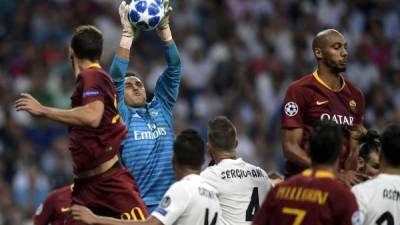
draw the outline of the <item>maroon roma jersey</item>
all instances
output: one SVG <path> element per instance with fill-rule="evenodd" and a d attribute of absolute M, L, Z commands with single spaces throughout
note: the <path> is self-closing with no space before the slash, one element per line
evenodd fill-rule
<path fill-rule="evenodd" d="M 340 168 L 344 168 L 344 163 L 348 156 L 350 147 L 349 145 L 350 131 L 354 125 L 362 125 L 363 117 L 365 109 L 365 98 L 361 91 L 348 81 L 341 77 L 343 85 L 340 90 L 334 91 L 321 80 L 316 71 L 312 75 L 307 75 L 300 79 L 293 82 L 289 87 L 284 101 L 281 125 L 285 129 L 303 128 L 303 136 L 301 144 L 302 149 L 308 153 L 308 140 L 312 127 L 316 121 L 326 119 L 331 120 L 342 126 L 345 136 L 343 149 L 340 155 Z M 306 169 L 290 161 L 286 160 L 285 171 L 287 177 L 297 174 Z"/>
<path fill-rule="evenodd" d="M 333 174 L 327 171 L 306 169 L 302 173 L 292 177 L 276 186 L 268 195 L 260 209 L 257 213 L 254 220 L 254 224 L 261 225 L 356 225 L 360 224 L 360 215 L 355 197 L 346 186 L 335 179 Z"/>
<path fill-rule="evenodd" d="M 35 213 L 32 218 L 35 225 L 46 225 L 50 224 L 55 225 L 64 225 L 64 221 L 70 214 L 69 210 L 70 210 L 72 199 L 72 185 L 70 186 L 66 186 L 56 190 L 52 191 L 41 205 L 37 209 Z"/>
<path fill-rule="evenodd" d="M 117 97 L 115 88 L 111 80 L 109 75 L 96 64 L 94 66 L 87 68 L 80 73 L 76 79 L 76 88 L 71 98 L 72 108 L 83 106 L 95 101 L 100 101 L 104 103 L 104 112 L 99 126 L 95 128 L 71 126 L 69 129 L 70 135 L 69 148 L 72 154 L 73 166 L 74 173 L 76 173 L 92 169 L 109 160 L 119 153 L 120 145 L 122 141 L 127 135 L 127 129 L 124 124 L 120 121 L 120 117 L 117 110 Z"/>

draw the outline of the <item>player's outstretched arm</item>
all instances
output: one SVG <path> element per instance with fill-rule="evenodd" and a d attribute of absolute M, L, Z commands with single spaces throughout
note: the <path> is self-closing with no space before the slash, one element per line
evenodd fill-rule
<path fill-rule="evenodd" d="M 91 210 L 86 207 L 78 205 L 73 205 L 71 208 L 71 212 L 74 219 L 82 222 L 89 225 L 163 225 L 159 220 L 154 217 L 150 216 L 146 221 L 134 222 L 136 221 L 131 221 L 116 219 L 109 217 L 100 216 L 93 214 Z"/>
<path fill-rule="evenodd" d="M 20 98 L 16 101 L 16 111 L 26 111 L 32 114 L 32 115 L 45 117 L 49 119 L 69 125 L 74 126 L 81 126 L 95 128 L 99 126 L 104 110 L 104 103 L 100 101 L 95 101 L 87 104 L 83 106 L 77 107 L 70 109 L 61 109 L 50 107 L 44 106 L 40 103 L 33 97 L 29 94 L 25 93 L 22 93 Z"/>
<path fill-rule="evenodd" d="M 306 167 L 310 167 L 311 165 L 311 160 L 310 158 L 301 147 L 301 143 L 303 135 L 303 128 L 287 129 L 283 128 L 282 131 L 282 139 L 283 151 L 285 158 L 294 163 L 295 163 L 300 166 Z"/>
<path fill-rule="evenodd" d="M 173 40 L 172 35 L 169 24 L 169 17 L 172 10 L 172 7 L 169 6 L 169 0 L 163 0 L 164 7 L 165 11 L 165 16 L 160 23 L 157 28 L 157 32 L 160 38 L 164 45 L 164 55 L 167 63 L 167 67 L 157 82 L 155 89 L 155 96 L 160 99 L 169 110 L 170 111 L 175 103 L 178 96 L 179 91 L 179 87 L 181 76 L 181 64 L 178 50 Z"/>
<path fill-rule="evenodd" d="M 126 72 L 128 67 L 130 52 L 131 47 L 136 34 L 136 29 L 129 21 L 128 17 L 129 9 L 129 5 L 124 1 L 122 1 L 119 7 L 119 13 L 122 30 L 120 44 L 117 50 L 116 56 L 115 56 L 110 69 L 110 74 L 112 78 L 113 82 L 118 82 L 123 81 Z"/>

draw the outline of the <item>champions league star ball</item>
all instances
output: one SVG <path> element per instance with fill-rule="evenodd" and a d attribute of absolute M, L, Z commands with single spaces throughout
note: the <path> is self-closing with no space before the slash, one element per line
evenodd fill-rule
<path fill-rule="evenodd" d="M 130 10 L 128 15 L 130 21 L 133 25 L 141 30 L 146 30 L 144 31 L 155 29 L 160 22 L 164 16 L 164 8 L 162 0 L 132 0 L 129 6 Z"/>

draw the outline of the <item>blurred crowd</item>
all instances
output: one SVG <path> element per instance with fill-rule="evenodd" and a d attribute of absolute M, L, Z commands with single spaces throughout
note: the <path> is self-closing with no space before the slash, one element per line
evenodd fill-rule
<path fill-rule="evenodd" d="M 387 122 L 400 119 L 400 2 L 394 0 L 176 0 L 171 2 L 174 8 L 171 18 L 173 35 L 181 54 L 183 73 L 181 89 L 174 116 L 176 131 L 192 127 L 205 134 L 208 120 L 217 115 L 227 115 L 237 127 L 239 140 L 238 153 L 247 161 L 260 166 L 267 170 L 282 170 L 283 161 L 280 139 L 280 117 L 282 100 L 290 82 L 312 72 L 316 67 L 311 48 L 311 40 L 316 33 L 325 28 L 335 28 L 344 34 L 348 42 L 350 60 L 345 76 L 361 89 L 366 97 L 365 126 L 380 131 Z M 30 116 L 26 113 L 14 111 L 14 102 L 21 91 L 31 93 L 47 106 L 69 108 L 70 96 L 74 88 L 74 78 L 68 55 L 68 47 L 71 34 L 75 27 L 82 24 L 93 24 L 102 30 L 105 38 L 102 65 L 107 71 L 118 46 L 121 33 L 118 14 L 119 0 L 0 0 L 0 190 L 0 224 L 28 224 L 31 215 L 50 190 L 69 184 L 72 180 L 71 162 L 68 150 L 68 135 L 66 126 Z M 155 32 L 140 32 L 133 46 L 130 69 L 138 73 L 145 84 L 150 98 L 158 77 L 166 66 L 160 42 Z"/>

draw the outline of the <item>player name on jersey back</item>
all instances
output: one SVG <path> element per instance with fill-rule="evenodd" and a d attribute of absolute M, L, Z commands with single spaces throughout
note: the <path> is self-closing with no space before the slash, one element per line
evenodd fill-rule
<path fill-rule="evenodd" d="M 254 178 L 265 177 L 261 169 L 257 168 L 255 169 L 244 170 L 242 169 L 229 169 L 221 172 L 221 179 L 232 179 L 236 178 L 240 179 L 247 178 Z"/>

